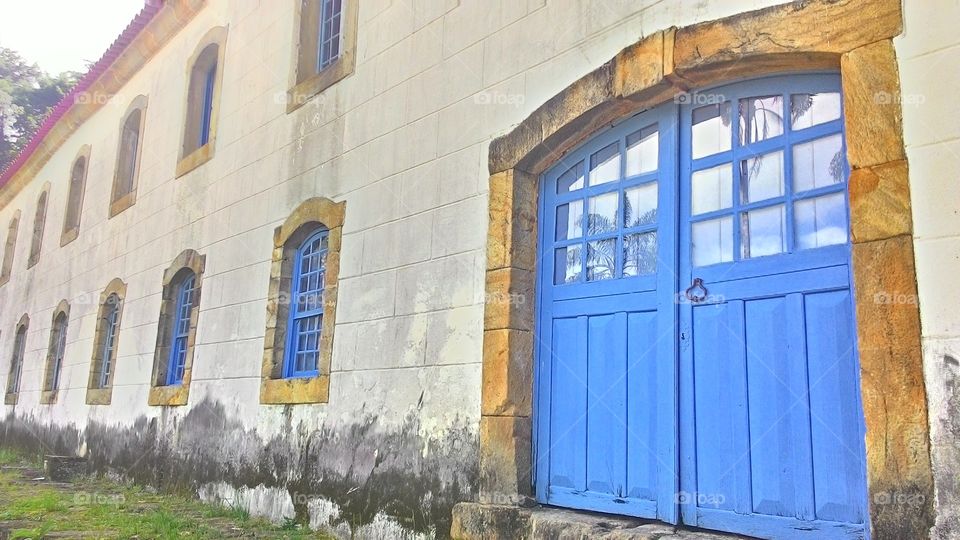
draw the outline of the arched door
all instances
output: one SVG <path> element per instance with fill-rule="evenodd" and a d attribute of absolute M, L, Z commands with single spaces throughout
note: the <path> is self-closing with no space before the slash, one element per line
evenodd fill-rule
<path fill-rule="evenodd" d="M 866 513 L 863 428 L 849 264 L 848 215 L 839 77 L 833 75 L 805 75 L 748 81 L 692 95 L 682 104 L 668 104 L 625 121 L 587 143 L 544 175 L 541 209 L 542 272 L 539 277 L 537 392 L 537 495 L 544 503 L 643 517 L 771 538 L 863 538 Z"/>

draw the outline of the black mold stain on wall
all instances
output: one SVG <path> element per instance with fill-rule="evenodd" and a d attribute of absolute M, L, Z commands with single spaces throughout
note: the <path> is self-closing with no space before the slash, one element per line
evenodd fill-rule
<path fill-rule="evenodd" d="M 300 520 L 307 521 L 307 500 L 316 496 L 335 502 L 340 508 L 339 520 L 353 527 L 370 523 L 379 512 L 389 515 L 404 527 L 419 532 L 434 530 L 439 538 L 449 535 L 452 506 L 457 502 L 477 500 L 478 434 L 464 426 L 447 432 L 441 440 L 424 441 L 420 436 L 417 418 L 409 416 L 400 429 L 384 430 L 373 416 L 339 428 L 306 429 L 302 424 L 293 425 L 287 410 L 283 435 L 266 440 L 228 416 L 220 402 L 202 401 L 181 418 L 164 413 L 158 418 L 139 417 L 132 426 L 117 427 L 90 421 L 82 432 L 77 426 L 47 425 L 32 417 L 16 417 L 12 412 L 0 421 L 0 445 L 29 451 L 72 455 L 85 443 L 92 470 L 99 473 L 112 473 L 168 491 L 194 491 L 206 483 L 224 482 L 236 488 L 263 486 L 288 490 Z"/>

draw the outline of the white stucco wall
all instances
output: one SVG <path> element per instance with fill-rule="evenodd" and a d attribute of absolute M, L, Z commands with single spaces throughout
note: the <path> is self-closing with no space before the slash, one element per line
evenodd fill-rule
<path fill-rule="evenodd" d="M 960 102 L 960 34 L 955 27 L 960 19 L 960 0 L 904 0 L 905 25 L 903 35 L 894 40 L 900 69 L 905 147 L 910 169 L 910 182 L 913 210 L 914 240 L 924 352 L 925 374 L 930 416 L 931 450 L 936 488 L 937 525 L 932 536 L 944 539 L 960 536 L 960 483 L 956 474 L 960 467 L 960 314 L 960 294 L 954 286 L 960 267 Z"/>
<path fill-rule="evenodd" d="M 291 114 L 284 112 L 295 39 L 293 1 L 212 0 L 111 102 L 75 132 L 24 191 L 0 211 L 0 235 L 17 209 L 22 211 L 12 280 L 0 289 L 0 383 L 5 385 L 15 323 L 26 312 L 31 319 L 18 413 L 45 423 L 130 425 L 140 417 L 180 418 L 204 400 L 221 402 L 235 421 L 266 438 L 284 434 L 290 425 L 337 427 L 369 415 L 382 427 L 401 427 L 413 415 L 424 440 L 441 439 L 447 430 L 460 426 L 475 433 L 479 417 L 489 140 L 506 132 L 554 94 L 645 35 L 670 26 L 682 26 L 777 4 L 781 0 L 363 0 L 360 6 L 356 72 Z M 957 465 L 956 434 L 946 433 L 943 419 L 957 413 L 953 387 L 960 365 L 944 356 L 960 359 L 960 314 L 951 280 L 960 267 L 960 121 L 954 95 L 960 87 L 960 36 L 953 27 L 960 18 L 959 0 L 905 0 L 906 33 L 896 40 L 904 94 L 923 96 L 922 104 L 904 104 L 904 131 L 910 165 L 920 295 L 936 466 Z M 260 406 L 258 398 L 273 229 L 303 200 L 317 195 L 346 201 L 337 321 L 329 404 L 291 407 Z M 146 402 L 155 345 L 163 270 L 187 247 L 207 256 L 189 405 L 162 412 Z M 182 120 L 188 58 L 209 27 L 229 26 L 215 158 L 187 175 L 174 179 Z M 88 407 L 84 402 L 99 293 L 114 276 L 128 283 L 111 407 Z M 109 221 L 107 214 L 121 115 L 138 93 L 149 96 L 137 204 Z M 55 406 L 38 404 L 53 307 L 65 297 L 72 305 L 61 394 Z M 79 238 L 59 248 L 70 162 L 84 143 L 92 146 Z M 25 269 L 36 199 L 44 181 L 52 185 L 41 262 Z"/>

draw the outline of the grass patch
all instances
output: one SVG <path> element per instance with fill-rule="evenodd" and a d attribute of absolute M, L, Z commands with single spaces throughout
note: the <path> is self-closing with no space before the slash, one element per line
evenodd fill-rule
<path fill-rule="evenodd" d="M 156 494 L 135 485 L 118 483 L 102 478 L 87 478 L 68 485 L 34 481 L 19 468 L 0 469 L 0 521 L 25 521 L 23 528 L 11 532 L 11 538 L 39 538 L 49 533 L 61 531 L 75 531 L 86 537 L 108 537 L 154 539 L 216 539 L 236 536 L 287 539 L 330 538 L 293 522 L 276 525 L 250 515 L 248 511 L 237 504 L 226 506 L 207 504 L 190 497 L 173 494 Z M 0 448 L 0 463 L 25 466 L 23 457 Z"/>

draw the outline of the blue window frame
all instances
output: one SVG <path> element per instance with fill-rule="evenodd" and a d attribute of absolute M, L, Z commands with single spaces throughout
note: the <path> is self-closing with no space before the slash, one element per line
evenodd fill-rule
<path fill-rule="evenodd" d="M 301 244 L 297 251 L 293 276 L 288 325 L 288 341 L 285 349 L 284 368 L 284 378 L 309 377 L 318 375 L 321 335 L 323 325 L 324 299 L 324 284 L 326 272 L 326 256 L 328 249 L 328 231 L 324 229 L 314 233 Z"/>
<path fill-rule="evenodd" d="M 17 330 L 11 362 L 10 377 L 8 381 L 7 390 L 8 393 L 18 393 L 20 388 L 20 381 L 25 347 L 26 331 L 26 327 L 21 325 Z"/>
<path fill-rule="evenodd" d="M 342 20 L 343 4 L 346 0 L 323 0 L 320 15 L 318 57 L 318 71 L 327 67 L 338 59 L 341 51 Z"/>
<path fill-rule="evenodd" d="M 203 101 L 199 134 L 199 146 L 201 147 L 209 142 L 213 103 L 213 97 L 217 66 L 216 62 L 206 71 L 204 82 L 203 97 Z"/>
<path fill-rule="evenodd" d="M 105 329 L 100 358 L 100 375 L 98 383 L 99 388 L 106 388 L 108 384 L 109 378 L 112 368 L 112 361 L 113 355 L 116 345 L 116 341 L 118 330 L 120 303 L 119 297 L 115 294 L 111 294 L 107 300 L 107 312 L 104 318 Z"/>
<path fill-rule="evenodd" d="M 54 324 L 51 345 L 52 349 L 51 354 L 52 371 L 45 390 L 49 391 L 58 390 L 62 368 L 65 346 L 67 326 L 67 314 L 61 313 L 56 319 Z"/>
<path fill-rule="evenodd" d="M 195 275 L 191 273 L 181 279 L 176 292 L 176 308 L 173 314 L 170 353 L 166 381 L 166 385 L 178 385 L 183 382 L 190 329 L 192 307 L 195 301 Z"/>

